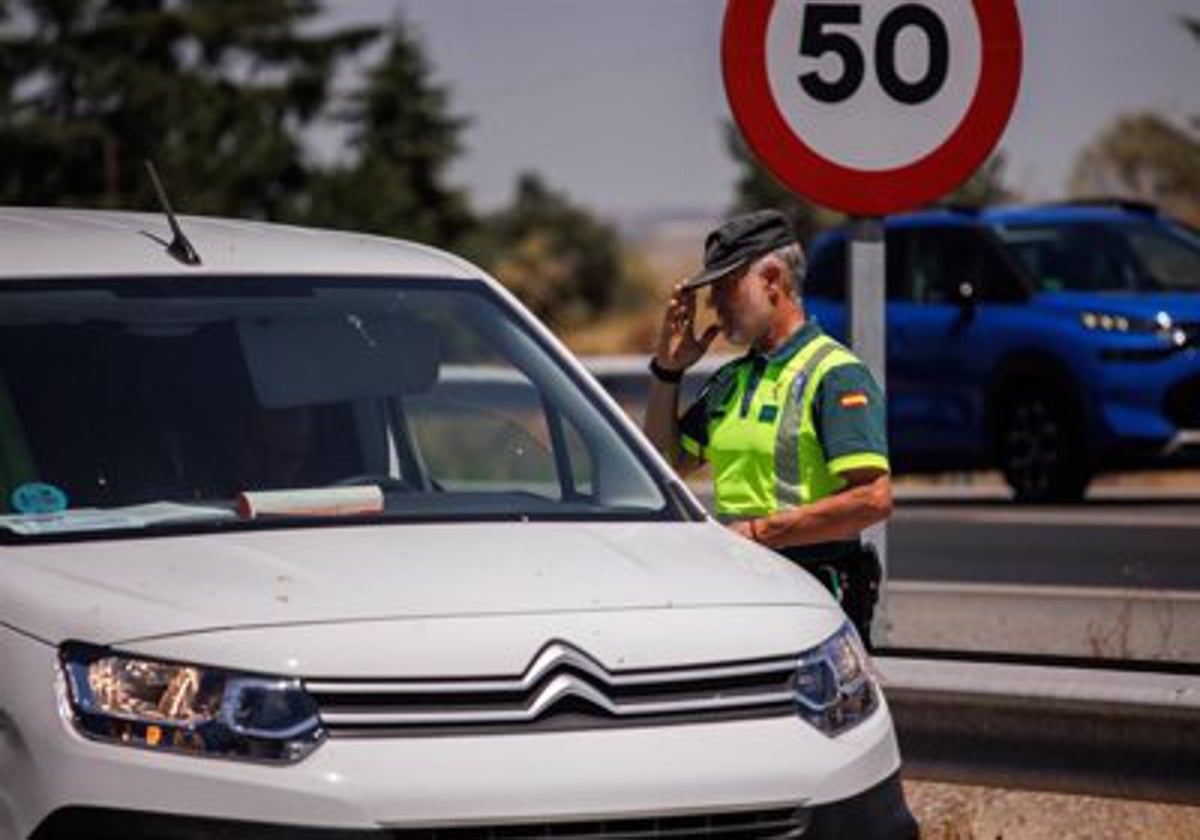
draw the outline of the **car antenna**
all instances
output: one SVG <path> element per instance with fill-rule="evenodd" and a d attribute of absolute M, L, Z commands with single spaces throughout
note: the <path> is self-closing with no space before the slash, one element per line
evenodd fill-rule
<path fill-rule="evenodd" d="M 167 252 L 176 259 L 184 264 L 193 266 L 202 264 L 198 254 L 182 230 L 171 207 L 156 170 L 153 164 L 149 159 L 145 159 L 144 163 L 150 177 L 160 205 L 167 218 L 173 234 L 173 239 L 166 247 Z"/>

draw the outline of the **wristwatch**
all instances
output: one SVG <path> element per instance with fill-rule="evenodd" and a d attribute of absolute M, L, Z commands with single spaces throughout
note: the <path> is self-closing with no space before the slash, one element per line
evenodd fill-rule
<path fill-rule="evenodd" d="M 649 369 L 652 375 L 657 379 L 662 382 L 670 384 L 676 384 L 682 381 L 684 370 L 672 370 L 659 365 L 656 358 L 652 357 L 649 364 Z"/>

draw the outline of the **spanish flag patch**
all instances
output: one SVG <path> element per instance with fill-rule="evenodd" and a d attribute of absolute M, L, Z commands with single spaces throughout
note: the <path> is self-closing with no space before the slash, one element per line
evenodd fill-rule
<path fill-rule="evenodd" d="M 868 405 L 868 397 L 864 391 L 852 391 L 841 394 L 839 398 L 839 404 L 842 408 L 865 407 Z"/>

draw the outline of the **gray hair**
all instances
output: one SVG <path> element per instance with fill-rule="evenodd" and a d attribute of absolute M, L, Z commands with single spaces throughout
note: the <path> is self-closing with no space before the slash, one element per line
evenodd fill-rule
<path fill-rule="evenodd" d="M 799 302 L 801 297 L 803 281 L 807 266 L 805 255 L 802 247 L 797 241 L 777 249 L 765 255 L 755 262 L 755 268 L 760 261 L 774 258 L 780 262 L 789 278 L 793 297 Z"/>

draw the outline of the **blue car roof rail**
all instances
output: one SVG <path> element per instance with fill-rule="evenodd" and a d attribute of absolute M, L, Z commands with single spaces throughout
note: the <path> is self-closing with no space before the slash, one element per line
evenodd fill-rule
<path fill-rule="evenodd" d="M 1038 206 L 1045 207 L 1106 207 L 1147 216 L 1159 216 L 1159 208 L 1153 203 L 1141 200 L 1115 196 L 1098 196 L 1067 199 L 1046 203 Z"/>
<path fill-rule="evenodd" d="M 977 205 L 973 205 L 951 202 L 937 202 L 922 209 L 928 212 L 945 211 L 958 214 L 973 216 L 978 216 L 985 208 Z"/>

